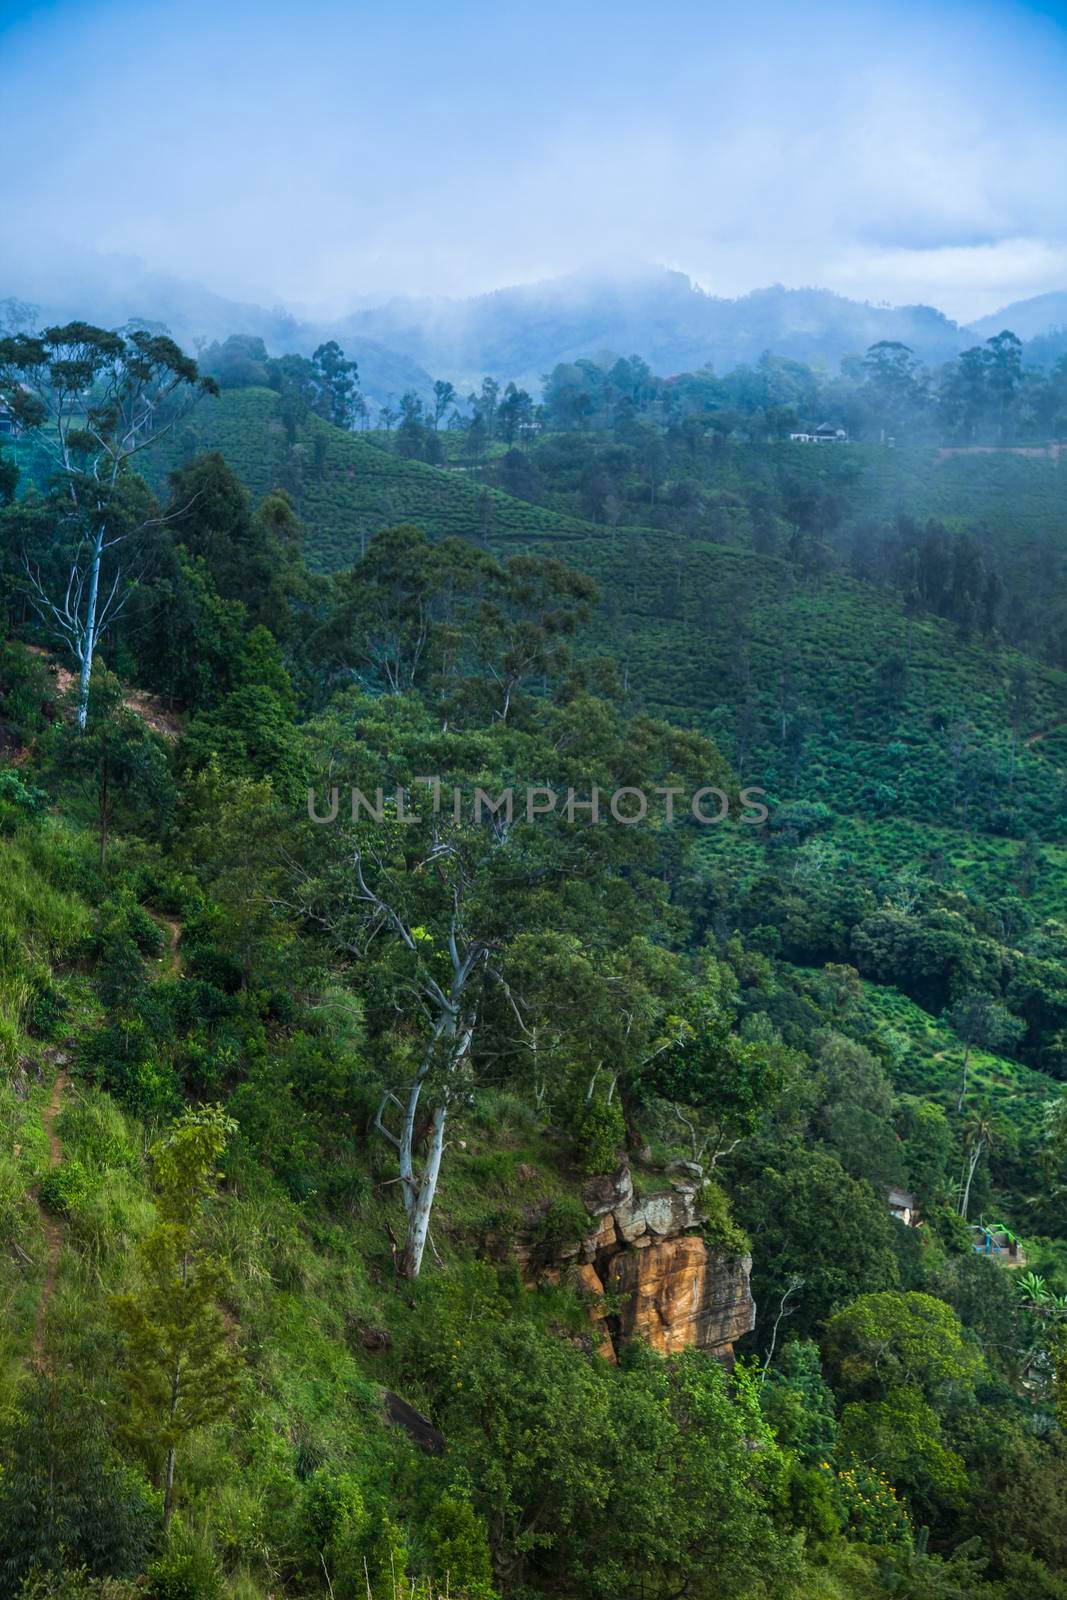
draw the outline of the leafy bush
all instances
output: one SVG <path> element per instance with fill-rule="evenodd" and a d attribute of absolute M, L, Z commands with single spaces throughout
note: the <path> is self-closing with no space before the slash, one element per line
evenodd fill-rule
<path fill-rule="evenodd" d="M 54 1037 L 59 1027 L 70 1015 L 70 1002 L 62 986 L 56 982 L 47 966 L 43 964 L 34 967 L 30 976 L 31 992 L 28 1015 L 28 1024 L 33 1033 L 41 1037 Z"/>
<path fill-rule="evenodd" d="M 587 1101 L 583 1098 L 575 1109 L 571 1127 L 576 1162 L 583 1173 L 590 1176 L 613 1170 L 617 1165 L 625 1137 L 625 1125 L 622 1110 L 617 1099 L 610 1101 L 604 1095 L 595 1095 Z"/>
<path fill-rule="evenodd" d="M 223 1590 L 222 1577 L 210 1547 L 176 1526 L 172 1531 L 167 1550 L 147 1568 L 143 1593 L 146 1600 L 219 1600 Z"/>
<path fill-rule="evenodd" d="M 869 1545 L 904 1545 L 910 1541 L 911 1527 L 906 1509 L 897 1496 L 891 1483 L 873 1467 L 853 1461 L 835 1474 L 835 1490 L 844 1521 L 858 1540 Z M 828 1475 L 834 1470 L 825 1462 L 821 1468 Z"/>
<path fill-rule="evenodd" d="M 561 1250 L 580 1241 L 590 1232 L 592 1224 L 588 1213 L 579 1200 L 572 1196 L 565 1195 L 552 1200 L 537 1218 L 531 1231 L 535 1243 L 548 1259 L 558 1255 Z"/>
<path fill-rule="evenodd" d="M 25 1191 L 17 1160 L 5 1153 L 0 1153 L 0 1242 L 6 1244 L 17 1235 L 24 1218 L 25 1204 Z"/>
<path fill-rule="evenodd" d="M 342 1539 L 354 1532 L 361 1532 L 366 1522 L 366 1512 L 360 1487 L 349 1475 L 318 1469 L 305 1483 L 301 1515 L 301 1525 L 306 1549 L 315 1562 L 319 1552 L 332 1548 Z"/>
<path fill-rule="evenodd" d="M 451 1593 L 472 1600 L 493 1600 L 491 1560 L 485 1524 L 470 1505 L 469 1500 L 458 1494 L 450 1493 L 441 1497 L 434 1506 L 426 1530 L 433 1563 L 432 1576 Z"/>
<path fill-rule="evenodd" d="M 354 1600 L 363 1587 L 363 1568 L 368 1518 L 359 1484 L 349 1474 L 319 1469 L 305 1483 L 300 1516 L 304 1569 L 316 1583 L 325 1571 L 329 1576 L 330 1586 L 339 1600 Z M 405 1570 L 402 1563 L 395 1574 L 402 1578 Z"/>
<path fill-rule="evenodd" d="M 133 1583 L 111 1578 L 96 1578 L 84 1566 L 73 1570 L 67 1569 L 44 1572 L 35 1571 L 25 1579 L 18 1592 L 18 1600 L 133 1600 L 139 1592 Z"/>
<path fill-rule="evenodd" d="M 830 826 L 834 819 L 832 809 L 824 803 L 799 800 L 780 804 L 773 809 L 769 824 L 770 830 L 776 834 L 784 834 L 797 841 L 804 840 L 814 833 Z"/>
<path fill-rule="evenodd" d="M 45 791 L 29 783 L 21 772 L 14 768 L 0 768 L 0 830 L 6 833 L 13 832 L 20 817 L 40 815 L 46 808 L 49 797 Z"/>
<path fill-rule="evenodd" d="M 183 1103 L 179 1081 L 170 1062 L 161 1058 L 163 1049 L 140 1018 L 123 1024 L 117 1023 L 98 1029 L 85 1040 L 79 1060 L 91 1079 L 116 1096 L 122 1106 L 137 1115 L 162 1117 L 175 1115 Z"/>
<path fill-rule="evenodd" d="M 95 1577 L 125 1577 L 141 1570 L 159 1523 L 159 1501 L 140 1476 L 116 1457 L 104 1437 L 99 1407 L 43 1373 L 34 1379 L 0 1437 L 0 1593 L 12 1593 L 33 1570 L 45 1573 L 82 1566 Z"/>
<path fill-rule="evenodd" d="M 760 1390 L 761 1406 L 781 1443 L 793 1450 L 799 1461 L 806 1465 L 817 1466 L 834 1453 L 838 1433 L 833 1392 L 822 1376 L 819 1347 L 812 1341 L 791 1339 L 781 1349 Z"/>
<path fill-rule="evenodd" d="M 68 1215 L 89 1193 L 91 1185 L 90 1175 L 78 1159 L 69 1159 L 52 1168 L 42 1179 L 38 1191 L 41 1202 L 51 1211 L 60 1215 Z"/>
<path fill-rule="evenodd" d="M 745 1255 L 750 1251 L 750 1243 L 746 1234 L 734 1218 L 728 1196 L 716 1181 L 709 1179 L 703 1185 L 700 1192 L 700 1207 L 703 1220 L 703 1232 L 710 1247 L 726 1256 L 734 1258 Z"/>
<path fill-rule="evenodd" d="M 134 899 L 128 890 L 100 906 L 95 944 L 98 958 L 96 980 L 103 1003 L 110 1009 L 125 1009 L 132 1005 L 147 980 L 146 959 L 157 959 L 165 946 L 163 933 L 153 919 Z"/>

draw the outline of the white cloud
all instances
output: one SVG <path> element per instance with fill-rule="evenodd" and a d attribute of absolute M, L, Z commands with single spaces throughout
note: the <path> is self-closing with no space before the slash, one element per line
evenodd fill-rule
<path fill-rule="evenodd" d="M 424 0 L 373 10 L 365 0 L 307 0 L 297 13 L 277 0 L 210 5 L 207 0 L 76 0 L 9 23 L 0 56 L 0 135 L 20 156 L 0 169 L 0 199 L 30 254 L 59 232 L 73 249 L 125 253 L 237 296 L 340 303 L 376 292 L 472 292 L 622 256 L 676 264 L 721 294 L 772 283 L 820 284 L 868 299 L 928 300 L 965 319 L 1018 296 L 1067 285 L 1067 234 L 1056 178 L 1067 166 L 1067 55 L 1059 29 L 1010 0 L 862 0 L 809 7 L 759 0 L 740 10 L 720 0 L 591 0 L 582 10 L 550 0 L 531 10 L 465 0 L 444 12 Z M 49 61 L 47 100 L 38 72 Z"/>
<path fill-rule="evenodd" d="M 856 248 L 844 252 L 838 262 L 827 264 L 827 283 L 845 293 L 867 299 L 876 285 L 879 296 L 898 302 L 920 301 L 941 306 L 950 303 L 958 320 L 969 321 L 1014 300 L 1067 286 L 1067 244 L 1026 238 L 1000 240 L 993 244 L 871 251 Z"/>

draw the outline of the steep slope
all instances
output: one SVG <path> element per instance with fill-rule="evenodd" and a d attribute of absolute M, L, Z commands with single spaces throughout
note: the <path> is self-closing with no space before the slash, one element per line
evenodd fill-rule
<path fill-rule="evenodd" d="M 154 485 L 162 488 L 168 470 L 203 450 L 219 450 L 257 496 L 281 485 L 290 490 L 308 530 L 307 560 L 320 570 L 336 569 L 355 561 L 371 535 L 383 528 L 412 521 L 437 538 L 453 535 L 490 540 L 536 539 L 553 540 L 583 533 L 583 524 L 472 483 L 463 469 L 443 470 L 405 459 L 311 417 L 291 446 L 277 414 L 277 395 L 268 389 L 229 390 L 216 401 L 206 401 L 152 457 L 149 468 Z"/>
<path fill-rule="evenodd" d="M 72 1378 L 113 1430 L 128 1412 L 131 1367 L 116 1338 L 113 1295 L 138 1294 L 156 1206 L 146 1148 L 183 1102 L 224 1101 L 236 1124 L 202 1217 L 202 1248 L 228 1264 L 215 1327 L 243 1372 L 239 1405 L 183 1442 L 169 1560 L 194 1541 L 207 1578 L 196 1595 L 395 1597 L 423 1572 L 464 1600 L 593 1600 L 628 1592 L 755 1595 L 752 1581 L 725 1571 L 720 1539 L 798 1564 L 823 1559 L 817 1527 L 865 1563 L 876 1494 L 913 1573 L 911 1526 L 930 1528 L 907 1461 L 870 1474 L 836 1420 L 858 1405 L 832 1355 L 841 1316 L 869 1317 L 876 1365 L 901 1324 L 942 1340 L 954 1388 L 943 1437 L 958 1455 L 935 1534 L 945 1550 L 970 1535 L 971 1506 L 995 1505 L 1011 1470 L 1042 1524 L 1064 1525 L 1049 1366 L 1024 1355 L 1042 1331 L 998 1267 L 977 1258 L 956 1204 L 966 1166 L 963 1217 L 1025 1232 L 1027 1260 L 1061 1292 L 1065 1228 L 1055 1195 L 1035 1194 L 1067 1009 L 1060 934 L 1037 920 L 1062 908 L 1061 883 L 1014 888 L 1024 836 L 1062 832 L 1067 679 L 851 578 L 833 550 L 786 539 L 753 550 L 755 501 L 737 494 L 729 545 L 708 538 L 709 517 L 683 532 L 652 493 L 625 504 L 665 525 L 606 529 L 532 506 L 313 421 L 291 440 L 269 391 L 243 391 L 201 408 L 168 443 L 169 461 L 220 448 L 258 494 L 282 482 L 295 495 L 320 569 L 352 561 L 373 529 L 403 519 L 484 542 L 500 554 L 537 548 L 594 573 L 605 597 L 589 644 L 618 659 L 632 703 L 705 727 L 777 804 L 767 829 L 702 829 L 699 861 L 683 865 L 669 834 L 652 840 L 647 950 L 670 928 L 659 887 L 669 882 L 693 925 L 683 955 L 717 953 L 706 988 L 690 989 L 691 962 L 658 1007 L 667 959 L 632 978 L 626 965 L 637 900 L 610 905 L 628 864 L 545 930 L 495 877 L 482 895 L 495 939 L 506 920 L 522 928 L 522 967 L 560 969 L 527 1023 L 514 1002 L 463 1060 L 422 1277 L 396 1281 L 402 1202 L 381 1117 L 394 1060 L 410 1061 L 420 1018 L 376 923 L 343 952 L 291 903 L 289 883 L 321 862 L 348 907 L 353 855 L 312 856 L 301 794 L 282 799 L 291 736 L 255 768 L 232 737 L 282 664 L 258 629 L 240 691 L 200 713 L 202 772 L 177 768 L 179 829 L 116 838 L 107 866 L 73 820 L 76 782 L 27 760 L 0 792 L 0 1068 L 0 1288 L 7 1304 L 6 1395 L 36 1350 L 50 1374 Z M 703 1140 L 667 1077 L 628 1119 L 597 1083 L 627 1052 L 631 982 L 650 1019 L 638 1074 L 691 1028 L 713 1103 Z M 970 1104 L 956 1112 L 964 1046 L 944 1019 L 952 979 L 989 982 L 1029 1021 L 1039 1055 L 970 1051 Z M 81 1459 L 53 1430 L 42 1449 L 20 1419 L 26 1392 L 0 1410 L 0 1512 L 30 1471 L 36 1486 Z M 787 521 L 776 461 L 828 478 L 849 450 L 719 448 L 723 477 L 765 474 L 769 520 Z M 412 697 L 362 703 L 390 766 L 417 714 L 447 763 L 469 737 Z M 859 454 L 858 498 L 891 510 L 903 456 Z M 917 1592 L 881 1582 L 795 1586 L 795 1600 Z M 889 1184 L 915 1188 L 924 1227 L 897 1226 L 885 1202 Z M 81 1017 L 62 1103 L 43 1071 Z M 407 940 L 431 973 L 449 958 L 420 918 Z M 604 945 L 605 1002 L 580 974 L 596 928 Z M 412 855 L 404 884 L 434 890 L 437 845 Z M 118 1600 L 165 1592 L 157 1570 L 105 1593 Z M 1032 861 L 1062 874 L 1064 847 L 1024 838 Z M 478 749 L 523 738 L 488 712 Z M 883 1413 L 910 1444 L 911 1366 L 900 1408 Z M 1013 679 L 1029 673 L 1028 721 L 1012 715 Z M 999 1121 L 974 1136 L 972 1117 L 987 1098 Z M 920 1590 L 1003 1600 L 1001 1588 Z M 441 896 L 453 952 L 459 899 Z M 677 1559 L 692 1548 L 703 1562 L 691 1584 Z M 531 854 L 538 909 L 550 876 Z M 1012 1511 L 1011 1538 L 1042 1544 Z M 0 1555 L 19 1518 L 0 1515 Z M 471 1581 L 456 1573 L 460 1531 Z M 646 771 L 645 729 L 631 758 Z"/>
<path fill-rule="evenodd" d="M 307 559 L 321 571 L 357 560 L 368 538 L 383 527 L 411 521 L 435 537 L 457 534 L 501 551 L 542 548 L 595 577 L 604 597 L 593 643 L 619 658 L 633 697 L 653 712 L 709 730 L 747 774 L 776 796 L 818 800 L 840 814 L 895 815 L 990 831 L 1008 837 L 1054 837 L 1064 783 L 1056 738 L 1025 744 L 1019 736 L 1057 727 L 1067 705 L 1067 678 L 1050 668 L 959 635 L 954 625 L 932 616 L 908 617 L 894 596 L 838 574 L 802 588 L 786 561 L 661 530 L 597 528 L 474 484 L 465 473 L 410 461 L 312 418 L 295 449 L 287 444 L 271 391 L 243 389 L 204 405 L 156 459 L 156 470 L 203 449 L 219 449 L 256 495 L 282 483 L 292 489 L 308 532 Z M 1050 463 L 963 458 L 937 467 L 931 454 L 871 450 L 855 452 L 864 469 L 850 493 L 887 513 L 893 504 L 925 513 L 973 503 L 1008 528 L 1012 501 L 1025 528 L 1027 500 L 1019 485 L 1037 486 L 1029 525 L 1032 535 L 1064 491 Z M 1012 678 L 1023 667 L 1031 684 L 1027 727 L 1013 734 L 1009 706 Z M 880 672 L 889 655 L 906 661 L 905 683 L 888 697 Z M 731 451 L 729 471 L 744 476 L 767 451 Z M 825 459 L 799 451 L 805 470 L 817 472 Z"/>
<path fill-rule="evenodd" d="M 1025 665 L 1034 690 L 1033 724 L 1060 715 L 1067 700 L 1067 677 L 1010 652 L 992 652 L 980 642 L 964 643 L 951 625 L 932 617 L 909 619 L 889 597 L 849 578 L 827 579 L 816 593 L 799 589 L 784 562 L 636 531 L 613 548 L 602 541 L 555 544 L 554 552 L 596 577 L 606 597 L 599 640 L 622 660 L 632 686 L 650 708 L 673 719 L 701 724 L 743 766 L 749 782 L 763 782 L 773 795 L 824 802 L 836 812 L 917 817 L 1011 834 L 1032 829 L 1042 837 L 1054 837 L 1063 794 L 1063 775 L 1041 741 L 1015 752 L 1013 789 L 1003 788 L 1012 759 L 1009 695 L 1013 671 Z M 881 674 L 885 659 L 896 656 L 907 662 L 905 685 L 898 702 L 888 703 Z"/>

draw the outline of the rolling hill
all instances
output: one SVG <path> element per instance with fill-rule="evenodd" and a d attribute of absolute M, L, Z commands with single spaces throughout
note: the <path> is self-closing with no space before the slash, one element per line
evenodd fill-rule
<path fill-rule="evenodd" d="M 277 394 L 265 388 L 226 391 L 217 401 L 204 403 L 153 456 L 150 473 L 157 488 L 163 485 L 167 470 L 203 450 L 219 450 L 256 496 L 281 485 L 292 492 L 308 531 L 307 557 L 311 566 L 328 571 L 351 564 L 376 530 L 414 521 L 433 536 L 463 535 L 491 540 L 555 540 L 584 533 L 586 525 L 473 483 L 462 468 L 442 470 L 417 461 L 409 461 L 312 416 L 304 426 L 295 448 L 290 446 L 277 413 Z"/>
<path fill-rule="evenodd" d="M 655 713 L 705 729 L 775 797 L 818 801 L 839 815 L 897 816 L 1011 838 L 1054 836 L 1065 788 L 1056 730 L 1067 709 L 1067 676 L 979 638 L 965 641 L 953 625 L 932 615 L 907 616 L 897 598 L 838 572 L 801 587 L 786 560 L 661 529 L 596 527 L 477 484 L 463 470 L 426 466 L 311 417 L 294 449 L 287 444 L 272 391 L 247 389 L 203 405 L 155 458 L 157 488 L 167 467 L 204 449 L 219 449 L 256 496 L 280 484 L 291 489 L 307 531 L 306 558 L 321 572 L 352 564 L 375 531 L 411 521 L 435 538 L 457 534 L 505 554 L 520 548 L 549 552 L 594 577 L 604 595 L 592 642 L 619 659 L 634 698 Z M 973 501 L 1009 523 L 1009 506 L 1036 530 L 1061 482 L 1050 463 L 963 456 L 936 468 L 932 456 L 871 450 L 856 452 L 867 471 L 853 491 L 862 498 L 867 483 L 875 505 L 929 511 Z M 1009 707 L 1012 679 L 1021 666 L 1030 680 L 1029 732 L 1051 729 L 1050 737 L 1015 749 Z M 889 655 L 906 660 L 905 684 L 892 704 L 886 698 L 880 668 Z M 733 470 L 750 473 L 772 446 L 739 450 Z M 830 458 L 801 453 L 807 472 L 831 471 Z M 1033 505 L 1019 490 L 1034 486 Z"/>
<path fill-rule="evenodd" d="M 683 273 L 647 266 L 620 273 L 576 274 L 543 283 L 519 286 L 461 302 L 401 300 L 353 314 L 340 325 L 341 337 L 366 335 L 466 384 L 487 372 L 509 376 L 531 387 L 556 363 L 609 351 L 619 355 L 640 354 L 658 374 L 667 374 L 711 364 L 720 371 L 758 360 L 763 351 L 835 367 L 843 355 L 859 354 L 878 339 L 902 340 L 927 362 L 947 361 L 966 342 L 957 326 L 938 311 L 923 306 L 890 308 L 852 301 L 826 290 L 768 287 L 731 300 L 706 293 Z"/>
<path fill-rule="evenodd" d="M 1009 327 L 1030 345 L 1027 358 L 1045 365 L 1063 353 L 1059 333 L 1067 323 L 1067 292 L 1049 293 L 1013 303 L 962 328 L 934 307 L 919 305 L 897 307 L 856 301 L 822 288 L 770 285 L 733 298 L 706 292 L 685 274 L 646 263 L 581 271 L 540 282 L 516 285 L 466 299 L 399 297 L 375 304 L 364 294 L 361 307 L 347 315 L 233 299 L 199 284 L 147 269 L 137 259 L 83 255 L 56 268 L 39 263 L 31 275 L 9 265 L 0 281 L 0 323 L 6 294 L 34 301 L 45 323 L 81 316 L 110 327 L 137 320 L 164 326 L 189 350 L 236 333 L 262 338 L 271 354 L 310 353 L 323 341 L 334 337 L 358 361 L 364 393 L 379 406 L 410 389 L 426 397 L 436 376 L 451 378 L 464 393 L 487 373 L 539 390 L 543 374 L 559 363 L 586 357 L 639 354 L 661 376 L 710 364 L 720 373 L 757 360 L 765 351 L 835 370 L 842 357 L 860 354 L 877 340 L 900 340 L 933 367 L 949 360 L 965 347 Z"/>

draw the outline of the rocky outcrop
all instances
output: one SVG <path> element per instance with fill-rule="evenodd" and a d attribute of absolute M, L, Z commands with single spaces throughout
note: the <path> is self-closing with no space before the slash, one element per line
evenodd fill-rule
<path fill-rule="evenodd" d="M 645 1249 L 621 1251 L 611 1260 L 606 1288 L 619 1304 L 618 1333 L 620 1338 L 641 1337 L 664 1355 L 692 1346 L 714 1353 L 729 1362 L 733 1356 L 733 1342 L 754 1327 L 755 1308 L 749 1288 L 750 1256 L 730 1260 L 708 1250 L 704 1239 L 697 1233 L 657 1241 Z"/>
<path fill-rule="evenodd" d="M 430 1420 L 417 1411 L 404 1399 L 391 1391 L 383 1390 L 382 1394 L 384 1418 L 388 1423 L 405 1431 L 414 1444 L 425 1454 L 436 1455 L 444 1454 L 446 1440 Z"/>
<path fill-rule="evenodd" d="M 653 1239 L 673 1237 L 700 1226 L 699 1201 L 700 1182 L 689 1175 L 673 1179 L 670 1189 L 640 1198 L 635 1195 L 630 1168 L 624 1165 L 616 1174 L 591 1180 L 584 1191 L 583 1200 L 591 1216 L 601 1219 L 601 1227 L 609 1218 L 614 1225 L 618 1240 L 625 1244 L 651 1243 Z"/>
<path fill-rule="evenodd" d="M 639 1337 L 665 1355 L 691 1346 L 712 1353 L 728 1364 L 732 1362 L 734 1341 L 754 1327 L 755 1309 L 750 1290 L 751 1257 L 730 1257 L 709 1247 L 701 1231 L 699 1169 L 680 1163 L 668 1189 L 644 1196 L 635 1195 L 630 1167 L 591 1180 L 582 1196 L 593 1226 L 583 1239 L 556 1252 L 554 1259 L 546 1261 L 527 1238 L 511 1239 L 506 1247 L 530 1285 L 561 1282 L 566 1274 L 588 1301 L 594 1346 L 609 1360 L 614 1360 L 620 1342 Z"/>

